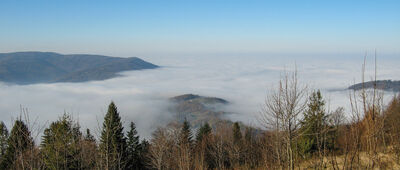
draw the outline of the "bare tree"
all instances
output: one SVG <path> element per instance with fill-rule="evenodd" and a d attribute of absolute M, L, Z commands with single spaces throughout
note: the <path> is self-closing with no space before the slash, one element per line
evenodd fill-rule
<path fill-rule="evenodd" d="M 174 124 L 170 124 L 165 128 L 159 128 L 153 133 L 150 147 L 149 148 L 149 162 L 151 167 L 158 170 L 165 169 L 178 169 L 179 160 L 179 148 L 178 144 L 179 130 L 179 126 Z"/>
<path fill-rule="evenodd" d="M 353 90 L 350 95 L 350 100 L 352 112 L 351 116 L 351 122 L 353 125 L 353 130 L 354 134 L 352 135 L 355 139 L 353 144 L 355 151 L 353 151 L 353 155 L 351 160 L 357 159 L 358 166 L 361 166 L 360 158 L 359 153 L 364 150 L 366 153 L 368 158 L 366 164 L 366 168 L 371 169 L 375 168 L 381 165 L 381 161 L 378 153 L 380 144 L 384 144 L 384 118 L 383 109 L 384 111 L 383 102 L 383 91 L 380 91 L 377 87 L 377 72 L 376 51 L 375 54 L 375 69 L 373 81 L 374 81 L 374 85 L 372 89 L 368 89 L 364 86 L 365 78 L 366 56 L 364 58 L 364 62 L 362 66 L 362 87 L 359 91 Z M 353 161 L 351 161 L 350 167 L 352 167 Z"/>
<path fill-rule="evenodd" d="M 273 131 L 274 135 L 274 154 L 278 163 L 281 168 L 294 169 L 295 163 L 294 142 L 298 136 L 297 132 L 299 125 L 299 115 L 305 110 L 307 102 L 307 87 L 299 85 L 297 71 L 292 72 L 294 73 L 284 73 L 284 77 L 279 82 L 279 87 L 268 95 L 263 106 L 261 113 L 261 121 L 266 128 Z"/>
<path fill-rule="evenodd" d="M 165 129 L 158 128 L 153 134 L 153 139 L 151 140 L 151 144 L 149 150 L 149 154 L 150 166 L 156 169 L 160 170 L 164 168 L 166 163 L 167 150 L 169 146 L 168 145 L 168 138 L 167 133 L 165 130 Z"/>

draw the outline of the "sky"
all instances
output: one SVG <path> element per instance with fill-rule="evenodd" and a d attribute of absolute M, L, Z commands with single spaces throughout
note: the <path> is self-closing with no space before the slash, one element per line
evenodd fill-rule
<path fill-rule="evenodd" d="M 101 54 L 117 56 L 157 56 L 207 54 L 222 54 L 299 53 L 357 53 L 377 49 L 382 53 L 389 54 L 400 54 L 400 1 L 379 0 L 373 1 L 369 0 L 297 1 L 217 0 L 145 0 L 117 1 L 95 0 L 70 0 L 66 1 L 56 0 L 1 0 L 0 5 L 0 52 L 27 51 L 51 51 L 63 53 L 84 53 Z"/>

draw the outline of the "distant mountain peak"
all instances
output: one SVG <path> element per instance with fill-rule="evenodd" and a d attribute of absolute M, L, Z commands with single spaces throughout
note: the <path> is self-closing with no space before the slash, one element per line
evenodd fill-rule
<path fill-rule="evenodd" d="M 29 51 L 25 52 L 0 53 L 0 81 L 17 84 L 53 83 L 56 82 L 81 82 L 99 80 L 103 80 L 119 76 L 118 73 L 124 71 L 148 69 L 153 69 L 158 67 L 158 66 L 136 57 L 132 57 L 126 58 L 105 56 L 101 55 L 81 54 L 70 54 L 66 55 L 52 52 L 46 52 Z"/>
<path fill-rule="evenodd" d="M 204 104 L 228 104 L 229 102 L 221 98 L 213 97 L 207 97 L 194 94 L 186 94 L 177 96 L 171 98 L 172 101 L 177 102 L 182 102 L 196 100 L 202 102 Z"/>
<path fill-rule="evenodd" d="M 212 97 L 207 97 L 194 94 L 185 94 L 170 98 L 174 106 L 169 110 L 175 114 L 177 122 L 182 122 L 186 120 L 190 123 L 193 128 L 197 128 L 201 125 L 207 122 L 213 127 L 214 127 L 220 124 L 232 124 L 232 122 L 223 117 L 229 112 L 224 111 L 224 106 L 230 103 L 222 98 Z"/>

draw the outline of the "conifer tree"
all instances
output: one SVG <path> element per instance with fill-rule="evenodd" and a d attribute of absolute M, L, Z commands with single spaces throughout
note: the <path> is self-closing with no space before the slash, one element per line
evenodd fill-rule
<path fill-rule="evenodd" d="M 131 122 L 130 125 L 130 130 L 127 134 L 127 144 L 126 151 L 127 159 L 126 169 L 134 170 L 139 169 L 141 169 L 142 165 L 141 164 L 140 154 L 141 152 L 141 146 L 137 132 L 136 127 L 134 122 Z"/>
<path fill-rule="evenodd" d="M 178 161 L 178 165 L 179 169 L 183 169 L 188 170 L 193 168 L 191 168 L 192 166 L 191 162 L 192 160 L 192 134 L 190 128 L 189 122 L 186 120 L 185 120 L 182 127 L 180 132 L 179 135 L 178 143 L 179 147 L 178 152 L 179 150 Z"/>
<path fill-rule="evenodd" d="M 4 123 L 5 122 L 0 122 L 0 165 L 5 155 L 6 151 L 8 144 L 7 146 L 8 132 L 7 128 Z"/>
<path fill-rule="evenodd" d="M 207 123 L 206 123 L 202 126 L 201 126 L 197 133 L 196 137 L 196 141 L 199 142 L 201 142 L 204 136 L 205 136 L 211 133 L 211 128 L 209 124 Z"/>
<path fill-rule="evenodd" d="M 81 134 L 79 131 L 79 126 L 75 125 L 70 116 L 65 114 L 57 121 L 50 124 L 49 128 L 45 129 L 43 137 L 42 136 L 41 150 L 44 156 L 43 158 L 47 169 L 76 169 L 81 168 L 81 161 L 78 156 L 81 150 L 80 145 Z"/>
<path fill-rule="evenodd" d="M 96 160 L 98 157 L 98 151 L 95 138 L 94 137 L 91 133 L 89 129 L 86 129 L 86 133 L 84 136 L 82 142 L 81 140 L 81 145 L 82 151 L 81 149 L 82 165 L 82 169 L 95 169 L 96 165 Z"/>
<path fill-rule="evenodd" d="M 140 162 L 138 166 L 140 170 L 144 169 L 148 169 L 147 166 L 148 168 L 149 161 L 148 157 L 149 153 L 149 148 L 150 144 L 147 140 L 143 139 L 140 144 L 139 161 Z"/>
<path fill-rule="evenodd" d="M 86 133 L 84 137 L 84 139 L 85 141 L 94 142 L 96 141 L 94 137 L 91 133 L 89 129 L 86 129 Z"/>
<path fill-rule="evenodd" d="M 240 126 L 238 122 L 235 122 L 233 125 L 233 141 L 235 145 L 237 145 L 241 143 L 242 139 L 242 134 L 240 128 Z"/>
<path fill-rule="evenodd" d="M 318 91 L 312 93 L 309 99 L 308 108 L 304 113 L 304 117 L 301 123 L 300 133 L 303 134 L 299 140 L 299 153 L 306 157 L 315 152 L 322 147 L 326 145 L 326 140 L 325 136 L 323 136 L 326 131 L 328 127 L 328 123 L 327 121 L 328 117 L 326 114 L 324 106 L 325 106 L 325 102 L 322 97 L 321 93 L 318 89 Z"/>
<path fill-rule="evenodd" d="M 120 116 L 116 106 L 112 101 L 108 108 L 107 114 L 105 115 L 100 141 L 100 154 L 101 156 L 103 169 L 124 169 L 125 161 L 126 140 L 125 140 L 123 132 L 123 128 Z"/>
<path fill-rule="evenodd" d="M 205 124 L 201 126 L 197 132 L 196 137 L 196 151 L 197 153 L 196 158 L 198 162 L 196 163 L 200 165 L 200 168 L 207 169 L 213 169 L 215 168 L 214 161 L 212 153 L 211 134 L 211 130 L 212 130 L 209 124 L 205 122 Z"/>
<path fill-rule="evenodd" d="M 237 122 L 236 121 L 233 125 L 232 129 L 233 137 L 233 142 L 231 146 L 232 148 L 230 149 L 231 157 L 231 164 L 234 165 L 234 166 L 239 164 L 242 163 L 242 150 L 243 146 L 242 139 L 242 135 L 239 123 Z"/>
<path fill-rule="evenodd" d="M 188 121 L 186 120 L 185 120 L 182 127 L 180 134 L 180 143 L 183 144 L 187 144 L 191 145 L 192 143 L 192 139 L 193 137 L 190 129 L 190 125 Z"/>
<path fill-rule="evenodd" d="M 29 131 L 28 126 L 21 120 L 19 119 L 15 121 L 15 122 L 7 142 L 8 146 L 6 152 L 0 165 L 0 169 L 15 169 L 20 166 L 18 165 L 22 163 L 23 163 L 23 154 L 34 146 L 34 144 L 33 140 L 31 136 L 31 132 Z M 19 159 L 19 161 L 16 160 Z"/>

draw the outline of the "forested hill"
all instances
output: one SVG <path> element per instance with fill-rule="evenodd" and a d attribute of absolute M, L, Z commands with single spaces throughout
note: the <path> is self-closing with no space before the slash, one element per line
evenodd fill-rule
<path fill-rule="evenodd" d="M 384 80 L 377 80 L 376 83 L 376 88 L 379 89 L 389 91 L 400 92 L 400 81 Z M 348 89 L 355 90 L 359 90 L 363 88 L 363 87 L 367 89 L 370 88 L 374 88 L 375 84 L 375 81 L 370 81 L 368 82 L 355 84 L 349 87 Z"/>
<path fill-rule="evenodd" d="M 117 72 L 125 71 L 157 68 L 158 66 L 136 57 L 124 58 L 98 55 L 78 54 L 65 55 L 51 52 L 16 52 L 14 53 L 0 53 L 0 80 L 7 83 L 18 84 L 50 83 L 59 82 L 82 82 L 96 80 L 104 80 L 118 76 Z"/>
<path fill-rule="evenodd" d="M 187 120 L 195 130 L 205 123 L 209 123 L 211 127 L 215 127 L 221 124 L 227 124 L 231 125 L 233 122 L 230 121 L 223 118 L 228 113 L 223 110 L 223 107 L 230 103 L 222 98 L 212 97 L 208 97 L 192 94 L 183 94 L 185 95 L 176 96 L 169 99 L 174 103 L 174 107 L 170 110 L 176 114 L 176 120 L 180 123 L 185 122 L 183 121 Z"/>

